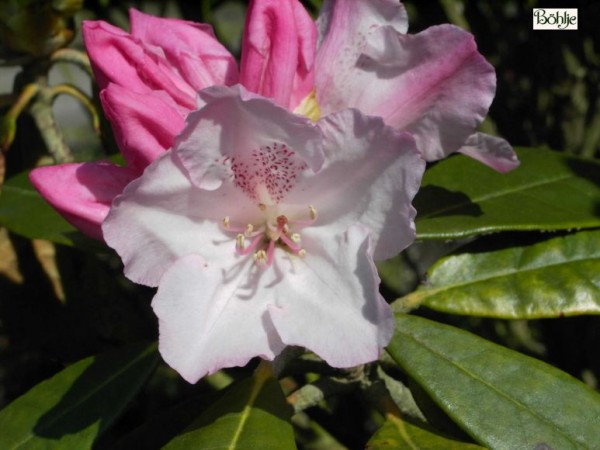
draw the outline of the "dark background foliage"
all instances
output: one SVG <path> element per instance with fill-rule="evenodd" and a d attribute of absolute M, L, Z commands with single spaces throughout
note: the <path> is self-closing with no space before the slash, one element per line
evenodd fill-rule
<path fill-rule="evenodd" d="M 506 137 L 514 146 L 547 147 L 589 158 L 598 157 L 600 141 L 600 1 L 476 1 L 444 0 L 424 2 L 406 1 L 413 34 L 433 25 L 450 22 L 471 30 L 481 51 L 496 68 L 498 80 L 497 95 L 483 130 Z M 101 245 L 87 241 L 79 248 L 61 246 L 47 247 L 10 233 L 18 260 L 11 266 L 9 252 L 0 243 L 0 261 L 4 261 L 0 278 L 0 408 L 35 385 L 80 358 L 132 342 L 157 339 L 157 324 L 149 306 L 153 291 L 130 283 L 123 276 L 119 259 Z M 600 321 L 595 316 L 536 321 L 506 321 L 446 316 L 425 311 L 419 313 L 468 329 L 497 342 L 543 359 L 595 387 L 600 376 Z M 110 0 L 86 0 L 74 19 L 61 25 L 78 32 L 82 18 L 99 18 L 127 28 L 127 7 L 132 6 L 153 13 L 214 23 L 219 37 L 238 55 L 245 3 L 234 1 L 119 2 Z M 209 393 L 218 381 L 206 380 L 192 387 L 163 365 L 116 425 L 97 446 L 109 449 L 113 441 L 161 409 L 190 396 Z M 328 410 L 314 409 L 311 414 L 350 448 L 361 448 L 376 427 L 357 399 L 350 395 L 331 402 Z M 62 124 L 77 159 L 84 160 L 116 153 L 106 123 L 102 141 L 95 136 L 81 106 L 66 103 L 62 108 L 66 111 Z M 47 152 L 30 118 L 24 115 L 19 120 L 15 142 L 6 156 L 6 178 L 34 166 Z M 401 258 L 407 274 L 401 287 L 382 286 L 383 291 L 390 300 L 418 285 L 428 262 L 450 249 L 446 244 L 418 245 Z M 577 7 L 579 11 L 579 31 L 532 31 L 532 7 Z M 488 248 L 540 240 L 539 234 L 513 233 L 485 237 L 470 245 Z M 13 19 L 3 16 L 0 55 L 6 62 L 20 57 L 28 51 L 14 50 L 6 32 Z M 16 71 L 0 66 L 0 79 L 9 94 Z M 91 92 L 90 83 L 85 74 L 76 71 L 56 75 L 71 78 Z M 25 24 L 16 24 L 16 29 L 27 37 L 34 32 Z M 37 2 L 1 2 L 0 9 L 8 12 L 8 3 L 26 6 Z M 304 3 L 316 15 L 320 1 L 312 0 Z M 234 378 L 249 372 L 247 368 L 228 371 Z M 56 269 L 45 267 L 39 261 L 56 261 Z M 81 48 L 81 38 L 76 36 L 73 46 Z M 10 104 L 2 102 L 4 112 Z"/>

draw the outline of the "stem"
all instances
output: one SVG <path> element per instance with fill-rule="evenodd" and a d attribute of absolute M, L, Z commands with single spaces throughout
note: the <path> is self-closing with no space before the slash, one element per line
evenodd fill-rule
<path fill-rule="evenodd" d="M 96 109 L 92 101 L 85 93 L 75 86 L 65 83 L 49 88 L 49 93 L 52 99 L 61 94 L 69 95 L 80 101 L 89 112 L 92 117 L 93 128 L 97 134 L 100 134 L 100 118 Z"/>
<path fill-rule="evenodd" d="M 25 86 L 18 96 L 17 99 L 2 119 L 2 133 L 0 147 L 2 151 L 6 152 L 14 140 L 16 132 L 16 121 L 24 109 L 39 92 L 41 88 L 36 84 L 31 83 Z"/>
<path fill-rule="evenodd" d="M 85 53 L 80 51 L 68 48 L 64 48 L 56 51 L 51 55 L 50 60 L 51 64 L 62 62 L 73 64 L 79 67 L 91 76 L 93 76 L 93 74 L 89 58 Z"/>
<path fill-rule="evenodd" d="M 52 104 L 54 97 L 52 90 L 44 86 L 41 89 L 35 102 L 30 107 L 29 111 L 34 120 L 39 131 L 49 152 L 57 163 L 61 163 L 72 162 L 74 159 L 72 154 L 64 139 L 64 136 L 58 128 L 53 115 L 52 108 Z"/>

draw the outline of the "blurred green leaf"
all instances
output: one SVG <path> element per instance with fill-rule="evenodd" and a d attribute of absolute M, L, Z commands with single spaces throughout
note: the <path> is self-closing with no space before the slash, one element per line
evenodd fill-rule
<path fill-rule="evenodd" d="M 185 449 L 224 448 L 231 450 L 240 449 L 283 450 L 296 449 L 293 430 L 290 422 L 291 410 L 284 397 L 278 382 L 265 366 L 261 366 L 254 376 L 242 381 L 228 389 L 224 396 L 203 413 L 194 424 L 164 447 L 169 450 Z"/>
<path fill-rule="evenodd" d="M 138 391 L 154 369 L 158 360 L 156 344 L 151 345 L 136 345 L 120 350 L 84 359 L 68 367 L 50 379 L 41 383 L 0 411 L 0 448 L 4 450 L 23 449 L 89 449 L 97 437 L 104 432 Z"/>
<path fill-rule="evenodd" d="M 60 244 L 71 245 L 86 239 L 72 226 L 61 217 L 40 195 L 33 187 L 29 181 L 27 172 L 23 172 L 7 180 L 4 185 L 0 199 L 0 224 L 15 233 L 33 239 L 45 239 Z"/>
<path fill-rule="evenodd" d="M 517 169 L 505 174 L 499 173 L 465 156 L 457 155 L 440 162 L 426 171 L 421 188 L 415 199 L 417 234 L 419 239 L 442 239 L 457 238 L 505 230 L 563 230 L 596 227 L 600 226 L 600 163 L 542 149 L 519 149 L 518 154 L 521 164 Z"/>
<path fill-rule="evenodd" d="M 383 425 L 372 437 L 366 446 L 366 450 L 404 450 L 427 449 L 452 450 L 484 450 L 480 446 L 455 440 L 438 434 L 434 432 L 410 423 L 392 415 L 388 415 L 386 422 Z"/>
<path fill-rule="evenodd" d="M 537 360 L 492 343 L 462 330 L 415 316 L 397 314 L 396 319 L 396 333 L 387 350 L 392 357 L 430 396 L 449 416 L 480 444 L 498 450 L 550 448 L 555 449 L 587 449 L 598 448 L 600 413 L 600 394 L 565 373 Z"/>
<path fill-rule="evenodd" d="M 589 231 L 552 239 L 529 246 L 511 248 L 490 252 L 449 256 L 438 261 L 428 272 L 428 281 L 426 285 L 399 300 L 398 307 L 422 305 L 443 312 L 487 317 L 520 319 L 551 318 L 587 314 L 600 314 L 600 231 Z"/>

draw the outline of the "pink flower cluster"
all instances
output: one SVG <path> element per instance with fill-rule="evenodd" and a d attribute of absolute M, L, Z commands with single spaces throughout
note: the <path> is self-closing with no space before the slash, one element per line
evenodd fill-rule
<path fill-rule="evenodd" d="M 503 172 L 519 164 L 505 140 L 477 133 L 496 91 L 494 70 L 477 51 L 472 35 L 452 25 L 435 26 L 415 35 L 408 34 L 405 8 L 395 0 L 327 0 L 315 24 L 298 0 L 253 0 L 248 9 L 240 67 L 207 25 L 154 17 L 132 10 L 130 34 L 101 21 L 84 23 L 85 42 L 101 92 L 102 103 L 128 166 L 121 167 L 105 162 L 61 165 L 33 170 L 31 180 L 46 199 L 75 226 L 113 247 L 124 261 L 126 275 L 135 282 L 159 288 L 152 305 L 159 319 L 161 354 L 190 383 L 223 367 L 244 364 L 255 355 L 272 360 L 287 344 L 307 347 L 335 367 L 347 367 L 375 360 L 394 332 L 391 311 L 378 292 L 379 279 L 373 261 L 395 256 L 414 240 L 414 212 L 411 202 L 418 189 L 425 163 L 459 150 Z"/>

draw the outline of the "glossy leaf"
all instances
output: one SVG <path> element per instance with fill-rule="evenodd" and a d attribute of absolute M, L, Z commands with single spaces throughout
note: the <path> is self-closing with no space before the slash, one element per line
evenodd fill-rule
<path fill-rule="evenodd" d="M 600 226 L 600 216 L 597 209 L 600 204 L 600 163 L 542 149 L 518 149 L 518 155 L 522 163 L 517 169 L 505 174 L 499 173 L 467 157 L 459 155 L 441 161 L 426 171 L 421 188 L 414 202 L 417 213 L 417 234 L 419 239 L 440 239 L 457 238 L 505 230 L 560 230 L 595 227 Z"/>
<path fill-rule="evenodd" d="M 84 359 L 68 367 L 50 379 L 39 384 L 9 405 L 0 412 L 0 448 L 4 450 L 29 449 L 89 449 L 99 435 L 104 432 L 139 390 L 156 365 L 159 356 L 155 344 L 148 346 L 137 345 L 125 349 Z"/>
<path fill-rule="evenodd" d="M 61 217 L 39 194 L 29 182 L 28 173 L 24 172 L 7 180 L 0 196 L 0 224 L 15 233 L 33 239 L 43 239 L 62 244 L 71 245 L 85 238 L 72 226 Z"/>
<path fill-rule="evenodd" d="M 398 417 L 389 414 L 386 421 L 383 425 L 372 437 L 366 446 L 366 450 L 404 450 L 427 449 L 452 450 L 484 450 L 483 447 L 473 444 L 463 442 L 449 438 L 413 424 Z"/>
<path fill-rule="evenodd" d="M 295 449 L 294 433 L 290 421 L 291 409 L 286 402 L 278 382 L 274 379 L 268 366 L 261 365 L 254 376 L 244 380 L 228 389 L 224 396 L 203 413 L 196 422 L 168 444 L 164 449 L 173 450 L 215 448 L 232 450 L 243 449 L 280 450 Z"/>
<path fill-rule="evenodd" d="M 398 314 L 396 318 L 396 333 L 387 350 L 395 361 L 421 386 L 438 405 L 478 443 L 496 450 L 533 449 L 549 448 L 565 450 L 598 448 L 600 413 L 600 394 L 565 373 L 540 361 L 492 343 L 460 329 L 414 316 Z"/>
<path fill-rule="evenodd" d="M 443 312 L 487 317 L 521 319 L 549 318 L 587 314 L 600 314 L 600 231 L 589 231 L 552 239 L 529 246 L 510 248 L 492 252 L 456 255 L 443 258 L 430 269 L 426 285 L 398 301 L 398 307 L 422 305 Z"/>

